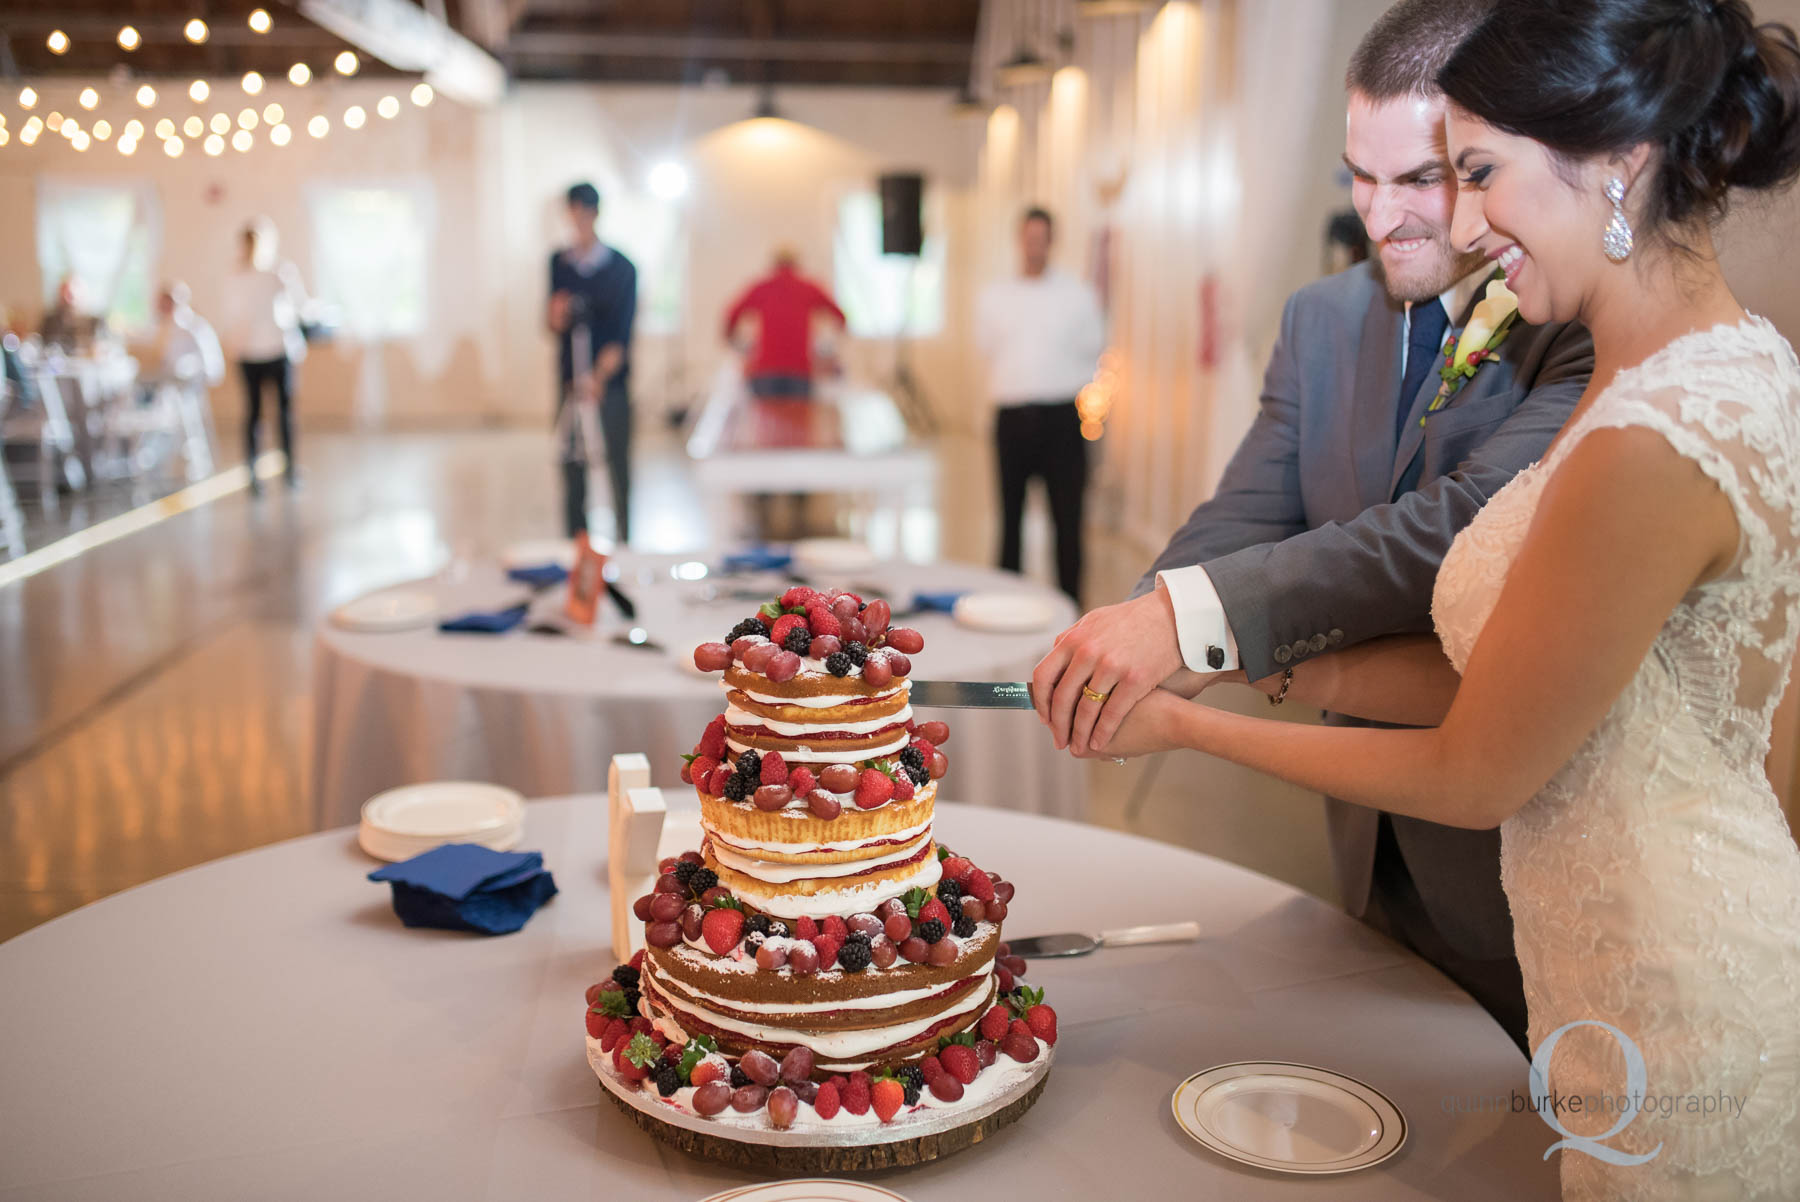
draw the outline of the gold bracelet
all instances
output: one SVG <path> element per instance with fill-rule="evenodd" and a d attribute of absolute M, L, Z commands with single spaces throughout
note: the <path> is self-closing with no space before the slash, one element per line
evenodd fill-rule
<path fill-rule="evenodd" d="M 1271 706 L 1280 706 L 1283 702 L 1294 677 L 1294 669 L 1290 667 L 1284 671 L 1277 693 L 1268 699 Z"/>

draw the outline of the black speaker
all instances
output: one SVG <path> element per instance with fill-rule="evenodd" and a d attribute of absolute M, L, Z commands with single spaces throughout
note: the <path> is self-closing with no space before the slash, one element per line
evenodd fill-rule
<path fill-rule="evenodd" d="M 882 249 L 884 254 L 919 255 L 922 248 L 922 201 L 923 177 L 917 173 L 896 173 L 880 175 L 878 182 L 882 217 Z"/>

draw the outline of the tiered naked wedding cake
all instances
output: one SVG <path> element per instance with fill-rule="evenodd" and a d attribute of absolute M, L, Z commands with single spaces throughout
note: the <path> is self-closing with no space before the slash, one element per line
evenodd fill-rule
<path fill-rule="evenodd" d="M 679 1113 L 713 1118 L 725 1128 L 835 1132 L 867 1128 L 871 1140 L 894 1138 L 882 1128 L 961 1108 L 983 1110 L 1041 1073 L 1057 1034 L 1055 1013 L 1016 981 L 1026 968 L 1000 939 L 1013 886 L 937 842 L 932 815 L 949 732 L 944 722 L 915 723 L 909 702 L 911 656 L 924 648 L 919 631 L 892 626 L 887 602 L 798 587 L 693 654 L 700 670 L 723 672 L 726 710 L 709 725 L 681 771 L 701 797 L 703 846 L 664 863 L 654 891 L 635 902 L 648 947 L 588 992 L 588 1051 L 596 1071 Z"/>

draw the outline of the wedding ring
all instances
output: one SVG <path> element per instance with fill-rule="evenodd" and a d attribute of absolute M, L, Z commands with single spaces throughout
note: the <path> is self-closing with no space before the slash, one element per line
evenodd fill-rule
<path fill-rule="evenodd" d="M 1096 703 L 1104 703 L 1110 694 L 1098 692 L 1085 685 L 1082 688 L 1082 692 L 1085 698 Z"/>
<path fill-rule="evenodd" d="M 1111 763 L 1118 766 L 1124 766 L 1128 761 L 1122 757 L 1111 757 Z"/>

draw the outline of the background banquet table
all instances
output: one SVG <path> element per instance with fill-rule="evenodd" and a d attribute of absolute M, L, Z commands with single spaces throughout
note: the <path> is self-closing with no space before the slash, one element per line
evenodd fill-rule
<path fill-rule="evenodd" d="M 676 786 L 680 759 L 723 706 L 717 678 L 693 671 L 691 653 L 697 643 L 721 637 L 758 602 L 727 597 L 700 604 L 704 589 L 753 591 L 770 599 L 789 586 L 779 573 L 677 581 L 670 570 L 691 556 L 618 555 L 619 586 L 637 604 L 637 621 L 668 654 L 617 645 L 610 637 L 632 625 L 604 601 L 598 638 L 579 640 L 512 631 L 504 635 L 443 634 L 432 628 L 393 633 L 356 633 L 322 622 L 315 644 L 313 800 L 320 827 L 355 822 L 362 802 L 383 789 L 429 780 L 474 779 L 510 786 L 531 797 L 605 788 L 609 759 L 622 751 L 648 754 L 655 784 Z M 1077 614 L 1065 596 L 1011 574 L 970 565 L 886 563 L 851 575 L 842 585 L 880 585 L 899 611 L 914 594 L 977 590 L 1022 594 L 1047 604 L 1055 617 L 1042 630 L 1018 635 L 967 630 L 940 612 L 905 619 L 925 635 L 927 649 L 913 660 L 916 677 L 1024 680 L 1053 639 Z M 946 747 L 956 795 L 978 802 L 1071 817 L 1084 813 L 1086 769 L 1055 749 L 1030 714 L 965 710 L 953 715 L 920 710 L 918 719 L 951 718 L 954 738 Z M 421 585 L 437 593 L 445 615 L 503 604 L 526 593 L 492 563 Z M 539 601 L 553 611 L 560 605 L 561 589 Z"/>
<path fill-rule="evenodd" d="M 349 830 L 325 832 L 214 862 L 108 898 L 0 944 L 0 1194 L 10 1200 L 400 1199 L 697 1199 L 751 1177 L 661 1147 L 603 1100 L 583 1055 L 583 988 L 610 970 L 603 795 L 530 803 L 525 846 L 542 850 L 563 891 L 517 935 L 491 939 L 401 928 Z M 1033 962 L 1028 981 L 1046 987 L 1060 1015 L 1060 1041 L 1048 1086 L 1034 1110 L 990 1140 L 942 1162 L 877 1175 L 914 1202 L 957 1202 L 970 1197 L 1405 1200 L 1554 1198 L 1556 1165 L 1541 1158 L 1555 1137 L 1534 1115 L 1472 1111 L 1457 1100 L 1525 1090 L 1527 1065 L 1496 1023 L 1434 970 L 1321 902 L 1261 876 L 1186 850 L 1049 818 L 944 804 L 937 826 L 948 843 L 1007 874 L 1019 891 L 1007 926 L 1016 934 L 1198 919 L 1205 934 L 1196 944 L 1113 949 L 1080 959 Z M 1191 1072 L 1247 1058 L 1302 1061 L 1349 1074 L 1385 1092 L 1407 1116 L 1410 1138 L 1395 1159 L 1368 1171 L 1317 1180 L 1241 1168 L 1192 1143 L 1172 1121 L 1169 1094 Z"/>

